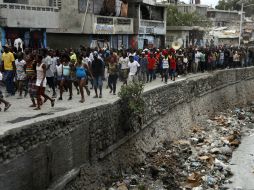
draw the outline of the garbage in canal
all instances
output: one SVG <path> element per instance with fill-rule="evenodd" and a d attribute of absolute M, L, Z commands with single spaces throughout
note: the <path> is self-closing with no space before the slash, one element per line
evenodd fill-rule
<path fill-rule="evenodd" d="M 243 134 L 249 135 L 253 133 L 254 127 L 254 106 L 243 109 L 237 108 L 232 111 L 228 110 L 224 113 L 220 113 L 216 116 L 205 120 L 200 125 L 196 124 L 190 129 L 188 138 L 179 140 L 172 142 L 165 141 L 158 146 L 152 151 L 148 153 L 144 163 L 139 165 L 132 174 L 126 173 L 123 177 L 122 182 L 115 182 L 107 189 L 114 190 L 165 190 L 169 189 L 176 190 L 210 190 L 214 189 L 220 190 L 227 189 L 224 185 L 231 183 L 230 178 L 233 174 L 229 166 L 229 162 L 233 152 L 241 143 L 241 138 Z M 236 190 L 240 190 L 242 187 L 235 187 Z"/>

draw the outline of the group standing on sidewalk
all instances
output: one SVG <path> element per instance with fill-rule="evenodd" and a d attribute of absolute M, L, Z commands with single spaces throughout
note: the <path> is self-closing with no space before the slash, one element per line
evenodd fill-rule
<path fill-rule="evenodd" d="M 117 82 L 121 81 L 124 86 L 131 82 L 139 81 L 145 83 L 151 82 L 160 76 L 162 82 L 167 83 L 170 78 L 174 82 L 179 75 L 185 75 L 188 73 L 193 73 L 211 71 L 218 69 L 232 68 L 248 66 L 252 66 L 254 53 L 251 49 L 241 48 L 239 49 L 231 47 L 196 48 L 190 48 L 175 50 L 173 48 L 161 49 L 127 50 L 92 49 L 82 47 L 76 50 L 71 49 L 59 50 L 46 49 L 34 50 L 27 49 L 22 52 L 21 50 L 17 52 L 12 51 L 12 48 L 5 46 L 2 56 L 2 62 L 0 68 L 2 79 L 2 83 L 6 88 L 6 97 L 13 96 L 18 92 L 18 99 L 22 99 L 29 94 L 32 104 L 29 106 L 35 108 L 35 110 L 40 110 L 43 104 L 50 100 L 52 108 L 54 107 L 56 97 L 59 101 L 63 101 L 63 94 L 67 92 L 69 93 L 68 101 L 71 101 L 73 96 L 73 85 L 78 93 L 81 97 L 79 103 L 85 103 L 85 92 L 89 97 L 91 93 L 89 89 L 94 89 L 94 98 L 103 98 L 103 82 L 107 81 L 107 87 L 111 95 L 116 95 Z M 11 105 L 4 97 L 2 91 L 0 91 L 0 103 L 5 104 L 4 111 L 7 111 Z M 48 92 L 52 92 L 52 96 L 47 95 L 45 91 L 48 85 Z"/>

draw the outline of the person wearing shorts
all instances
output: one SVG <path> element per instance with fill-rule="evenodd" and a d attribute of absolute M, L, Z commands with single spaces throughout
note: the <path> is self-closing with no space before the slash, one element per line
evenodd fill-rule
<path fill-rule="evenodd" d="M 82 56 L 79 56 L 75 65 L 76 76 L 77 82 L 78 83 L 81 96 L 81 100 L 78 102 L 83 103 L 85 102 L 84 94 L 84 90 L 83 87 L 85 87 L 87 91 L 88 95 L 90 95 L 90 91 L 89 91 L 87 86 L 85 85 L 87 76 L 85 67 L 83 63 L 82 62 Z"/>
<path fill-rule="evenodd" d="M 36 84 L 37 90 L 37 108 L 34 109 L 36 110 L 40 110 L 41 108 L 42 102 L 41 95 L 44 99 L 44 103 L 48 100 L 52 101 L 51 102 L 51 107 L 54 107 L 55 100 L 51 98 L 47 95 L 45 94 L 45 90 L 47 82 L 46 77 L 46 65 L 43 63 L 42 62 L 43 57 L 40 55 L 38 55 L 37 58 L 36 72 L 37 72 Z"/>
<path fill-rule="evenodd" d="M 93 83 L 95 92 L 95 94 L 94 98 L 102 98 L 102 88 L 103 84 L 102 80 L 104 73 L 104 64 L 102 60 L 98 58 L 98 52 L 95 51 L 93 55 L 94 55 L 94 60 L 92 62 L 91 67 L 91 71 L 93 79 Z M 98 87 L 100 92 L 99 97 L 98 94 L 98 90 L 97 92 Z"/>
<path fill-rule="evenodd" d="M 62 96 L 64 91 L 64 87 L 66 86 L 69 92 L 69 99 L 67 100 L 71 100 L 72 98 L 72 82 L 70 74 L 71 70 L 70 62 L 68 60 L 68 56 L 66 55 L 64 55 L 61 60 L 63 62 L 61 63 L 62 69 L 61 68 L 62 73 L 61 76 L 59 72 L 58 76 L 59 74 L 58 78 L 60 81 L 60 86 L 59 84 L 60 92 L 60 98 L 59 96 L 58 100 L 63 100 Z M 59 71 L 61 70 L 58 67 Z"/>

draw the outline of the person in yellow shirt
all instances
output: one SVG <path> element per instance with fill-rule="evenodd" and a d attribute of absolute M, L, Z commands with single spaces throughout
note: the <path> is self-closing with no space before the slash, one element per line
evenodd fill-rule
<path fill-rule="evenodd" d="M 7 89 L 8 95 L 15 95 L 14 82 L 13 80 L 14 78 L 16 68 L 15 67 L 15 61 L 13 53 L 11 52 L 10 51 L 8 46 L 5 46 L 4 49 L 4 53 L 2 55 L 2 60 L 3 70 L 4 78 L 6 83 L 6 87 Z"/>

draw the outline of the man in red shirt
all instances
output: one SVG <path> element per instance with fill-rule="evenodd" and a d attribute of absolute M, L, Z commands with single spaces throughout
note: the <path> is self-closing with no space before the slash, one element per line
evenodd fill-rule
<path fill-rule="evenodd" d="M 174 54 L 170 53 L 169 55 L 170 69 L 171 76 L 171 80 L 175 81 L 176 66 L 176 59 Z"/>
<path fill-rule="evenodd" d="M 150 80 L 151 83 L 155 74 L 154 72 L 156 63 L 156 58 L 155 60 L 154 55 L 152 52 L 148 58 L 148 63 L 147 67 L 148 69 L 148 73 L 149 77 L 148 75 L 147 80 L 151 79 Z"/>

